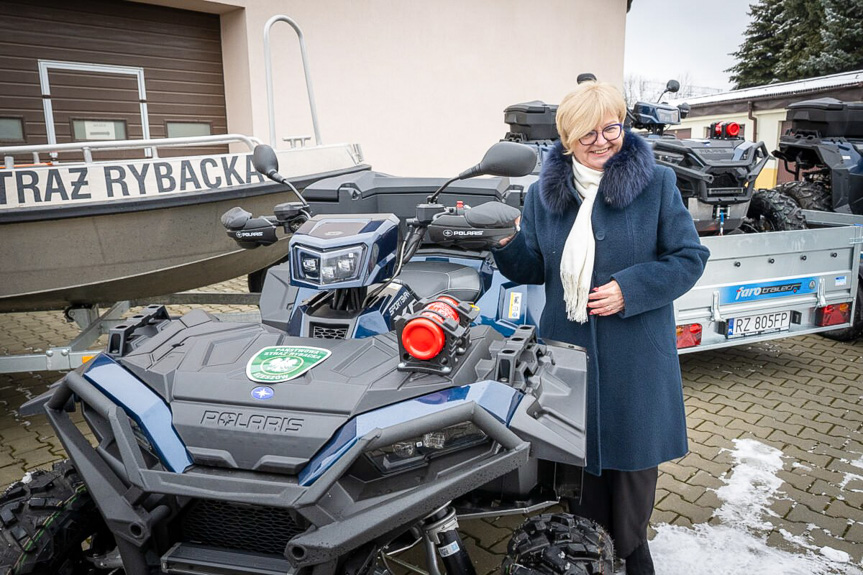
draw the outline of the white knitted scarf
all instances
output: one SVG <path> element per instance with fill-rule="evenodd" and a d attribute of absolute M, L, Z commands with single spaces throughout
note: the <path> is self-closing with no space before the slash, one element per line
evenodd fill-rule
<path fill-rule="evenodd" d="M 603 173 L 580 164 L 573 158 L 573 170 L 575 187 L 582 199 L 582 203 L 563 249 L 560 274 L 563 285 L 568 320 L 584 323 L 589 319 L 587 305 L 595 258 L 595 245 L 591 217 L 598 189 Z"/>

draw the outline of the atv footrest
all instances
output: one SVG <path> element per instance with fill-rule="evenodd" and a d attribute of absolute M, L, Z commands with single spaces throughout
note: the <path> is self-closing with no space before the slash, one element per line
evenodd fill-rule
<path fill-rule="evenodd" d="M 286 559 L 271 555 L 262 555 L 249 552 L 228 550 L 188 543 L 177 543 L 161 559 L 161 566 L 162 572 L 170 574 L 223 575 L 289 575 L 295 572 L 291 565 Z"/>

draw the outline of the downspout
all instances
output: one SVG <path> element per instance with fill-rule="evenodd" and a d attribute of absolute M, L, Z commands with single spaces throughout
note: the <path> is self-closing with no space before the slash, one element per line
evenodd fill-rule
<path fill-rule="evenodd" d="M 752 101 L 748 101 L 748 119 L 752 121 L 753 128 L 752 132 L 752 139 L 753 143 L 758 142 L 758 129 L 757 118 L 753 115 L 754 109 L 754 105 Z"/>

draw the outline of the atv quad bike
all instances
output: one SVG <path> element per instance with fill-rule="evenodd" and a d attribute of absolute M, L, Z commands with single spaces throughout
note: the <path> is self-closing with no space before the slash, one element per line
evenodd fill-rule
<path fill-rule="evenodd" d="M 678 188 L 701 236 L 736 232 L 743 225 L 754 189 L 755 181 L 769 157 L 764 142 L 749 142 L 740 137 L 740 127 L 735 123 L 718 123 L 712 126 L 708 139 L 679 139 L 663 134 L 669 125 L 678 125 L 689 111 L 688 105 L 672 106 L 667 104 L 638 101 L 627 112 L 627 124 L 633 128 L 647 131 L 647 141 L 652 147 L 657 164 L 668 166 L 676 173 Z M 511 128 L 504 139 L 535 146 L 539 156 L 559 138 L 555 124 L 556 106 L 534 101 L 508 107 L 505 111 L 505 120 Z M 667 86 L 667 91 L 676 92 L 680 85 L 672 79 Z M 534 172 L 539 173 L 539 164 Z"/>
<path fill-rule="evenodd" d="M 786 119 L 791 122 L 791 128 L 780 138 L 779 149 L 772 153 L 784 163 L 786 170 L 794 174 L 795 180 L 781 184 L 771 190 L 760 190 L 754 195 L 749 216 L 758 231 L 780 231 L 806 228 L 806 223 L 800 210 L 817 210 L 862 215 L 863 211 L 863 102 L 844 102 L 831 98 L 799 102 L 789 105 Z M 858 282 L 853 325 L 848 328 L 822 333 L 826 337 L 842 341 L 849 341 L 863 335 L 863 282 Z"/>
<path fill-rule="evenodd" d="M 44 409 L 70 459 L 12 485 L 0 500 L 0 573 L 266 575 L 385 575 L 388 554 L 421 543 L 427 552 L 427 572 L 439 575 L 437 555 L 449 574 L 473 574 L 475 569 L 457 530 L 460 519 L 541 511 L 564 497 L 578 497 L 585 447 L 586 357 L 582 348 L 538 339 L 533 325 L 509 323 L 509 337 L 498 331 L 513 314 L 512 283 L 486 276 L 488 248 L 509 233 L 516 209 L 494 200 L 472 208 L 438 204 L 443 185 L 420 204 L 403 228 L 392 213 L 310 215 L 307 202 L 279 206 L 274 217 L 257 218 L 236 209 L 223 218 L 231 236 L 248 248 L 271 241 L 273 233 L 293 229 L 287 271 L 294 298 L 284 325 L 223 322 L 199 309 L 173 320 L 162 306 L 151 306 L 110 332 L 108 349 L 21 408 L 24 414 Z M 605 532 L 589 521 L 561 513 L 535 516 L 514 532 L 503 567 L 506 574 L 611 574 L 613 545 Z M 485 174 L 507 177 L 527 174 L 537 161 L 531 149 L 505 142 L 494 145 L 481 163 L 450 181 Z M 497 325 L 484 325 L 474 301 L 495 289 L 493 310 L 509 306 Z M 255 152 L 256 169 L 279 181 L 273 150 L 263 146 Z M 91 444 L 69 417 L 78 410 L 95 438 Z M 281 290 L 282 282 L 267 280 L 263 289 Z"/>

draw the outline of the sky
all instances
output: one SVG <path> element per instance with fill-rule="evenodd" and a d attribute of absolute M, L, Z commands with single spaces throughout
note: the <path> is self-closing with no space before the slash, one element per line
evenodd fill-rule
<path fill-rule="evenodd" d="M 626 22 L 624 75 L 638 75 L 664 84 L 668 79 L 679 79 L 688 73 L 693 85 L 725 90 L 732 89 L 725 70 L 734 65 L 734 59 L 730 54 L 738 49 L 749 21 L 748 6 L 756 0 L 634 0 Z"/>

